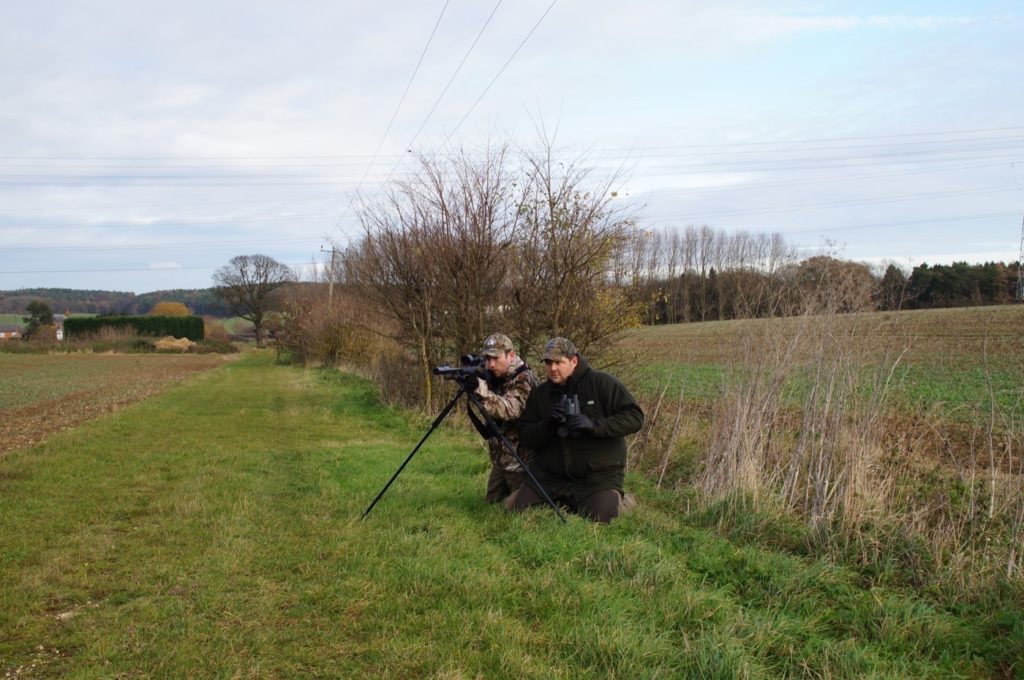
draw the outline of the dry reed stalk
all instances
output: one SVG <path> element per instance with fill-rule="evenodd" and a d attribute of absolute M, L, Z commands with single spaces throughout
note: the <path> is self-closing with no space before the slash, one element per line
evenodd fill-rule
<path fill-rule="evenodd" d="M 672 454 L 675 450 L 679 435 L 683 412 L 684 387 L 681 383 L 677 402 L 676 417 L 666 445 L 663 450 L 663 454 L 659 466 L 659 471 L 656 484 L 656 488 L 660 489 L 662 485 Z"/>

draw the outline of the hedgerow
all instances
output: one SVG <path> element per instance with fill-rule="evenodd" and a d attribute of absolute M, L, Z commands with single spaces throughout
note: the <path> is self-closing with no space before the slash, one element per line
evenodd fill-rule
<path fill-rule="evenodd" d="M 196 316 L 97 316 L 95 317 L 69 317 L 64 322 L 65 335 L 69 339 L 98 333 L 101 328 L 130 328 L 140 335 L 184 337 L 196 342 L 204 340 L 204 329 L 203 318 Z"/>

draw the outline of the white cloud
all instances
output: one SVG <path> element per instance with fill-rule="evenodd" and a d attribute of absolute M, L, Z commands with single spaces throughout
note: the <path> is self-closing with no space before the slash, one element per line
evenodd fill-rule
<path fill-rule="evenodd" d="M 209 266 L 225 263 L 233 254 L 263 250 L 284 262 L 308 262 L 320 235 L 352 228 L 351 195 L 387 125 L 440 10 L 440 4 L 385 0 L 373 4 L 300 0 L 293 3 L 196 2 L 168 4 L 58 1 L 14 4 L 0 24 L 0 89 L 7 94 L 0 116 L 0 157 L 0 194 L 0 270 L 150 269 L 164 274 L 117 275 L 112 285 L 145 291 L 154 281 L 188 287 L 209 285 Z M 710 216 L 714 227 L 800 232 L 851 225 L 1007 210 L 1008 196 L 991 196 L 759 214 L 757 206 L 838 204 L 851 199 L 993 185 L 992 168 L 917 177 L 896 176 L 880 148 L 883 135 L 911 135 L 944 130 L 992 129 L 1017 125 L 1024 96 L 1012 83 L 1021 62 L 1020 16 L 995 16 L 998 2 L 976 15 L 966 3 L 862 3 L 797 0 L 769 5 L 746 0 L 612 3 L 607 0 L 561 0 L 465 123 L 453 141 L 471 146 L 483 137 L 530 144 L 537 116 L 559 127 L 559 143 L 581 151 L 611 147 L 680 147 L 676 157 L 627 157 L 636 168 L 626 187 L 653 219 L 677 215 Z M 423 121 L 493 5 L 452 2 L 362 193 L 372 197 Z M 415 145 L 427 152 L 452 130 L 551 2 L 524 0 L 503 5 Z M 781 172 L 772 168 L 782 153 L 763 150 L 761 142 L 840 137 L 876 139 L 877 144 L 848 152 L 866 158 L 825 167 L 808 153 Z M 64 263 L 44 252 L 47 243 L 90 246 L 185 242 L 232 243 L 162 253 L 84 248 Z M 861 240 L 864 255 L 898 257 L 914 245 L 868 230 Z M 942 253 L 994 249 L 952 229 L 926 238 Z M 999 162 L 1023 161 L 1021 145 L 1005 132 Z M 2 224 L 56 224 L 83 228 L 14 230 Z M 4 248 L 39 246 L 38 261 L 29 264 L 27 250 L 4 254 Z M 853 182 L 816 182 L 823 175 L 868 177 Z M 0 289 L 19 286 L 29 278 L 0 278 Z M 101 177 L 77 186 L 66 177 L 91 174 Z M 146 157 L 146 162 L 104 160 Z"/>

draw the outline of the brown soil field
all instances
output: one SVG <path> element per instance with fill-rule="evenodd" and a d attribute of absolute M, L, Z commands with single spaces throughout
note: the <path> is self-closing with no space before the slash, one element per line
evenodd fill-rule
<path fill-rule="evenodd" d="M 956 364 L 977 364 L 983 355 L 997 361 L 1020 361 L 1024 356 L 1024 304 L 987 307 L 864 313 L 832 316 L 827 319 L 836 331 L 854 339 L 857 351 L 868 361 L 882 352 L 907 352 L 904 360 L 941 367 Z M 643 361 L 658 357 L 690 363 L 733 363 L 743 361 L 748 348 L 743 344 L 765 332 L 765 319 L 722 321 L 644 327 L 627 333 L 622 343 Z M 807 322 L 806 318 L 773 319 L 781 333 L 796 332 Z"/>
<path fill-rule="evenodd" d="M 196 373 L 220 366 L 232 358 L 214 354 L 191 355 L 113 354 L 0 354 L 0 456 L 15 449 L 38 444 L 53 434 L 144 399 Z"/>

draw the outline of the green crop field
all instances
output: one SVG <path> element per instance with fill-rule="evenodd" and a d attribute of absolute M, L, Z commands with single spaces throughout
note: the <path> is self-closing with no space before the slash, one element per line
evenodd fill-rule
<path fill-rule="evenodd" d="M 512 515 L 482 502 L 487 464 L 481 441 L 464 428 L 446 425 L 433 434 L 366 521 L 358 516 L 430 425 L 430 418 L 382 406 L 371 384 L 347 374 L 273 365 L 273 352 L 256 352 L 198 375 L 141 402 L 0 457 L 0 670 L 5 678 L 189 677 L 500 678 L 1014 677 L 1024 650 L 1024 590 L 1009 583 L 997 591 L 946 594 L 814 555 L 798 537 L 804 529 L 781 518 L 749 513 L 746 531 L 721 531 L 713 509 L 703 508 L 689 488 L 660 489 L 634 473 L 628 480 L 642 505 L 607 527 L 572 518 L 564 525 L 547 509 Z"/>
<path fill-rule="evenodd" d="M 1016 412 L 1024 422 L 1024 305 L 996 307 L 885 312 L 840 316 L 833 319 L 836 334 L 848 333 L 852 360 L 863 367 L 864 381 L 871 381 L 878 366 L 892 371 L 890 388 L 898 405 L 923 409 L 938 407 L 949 417 L 958 418 L 968 409 L 987 402 L 992 394 L 1003 409 Z M 670 395 L 681 391 L 686 399 L 716 400 L 724 382 L 744 373 L 765 326 L 765 320 L 747 320 L 653 326 L 630 331 L 622 341 L 636 359 L 634 385 L 639 392 L 651 394 L 667 388 Z M 800 319 L 777 319 L 780 339 L 786 340 L 799 330 Z"/>

